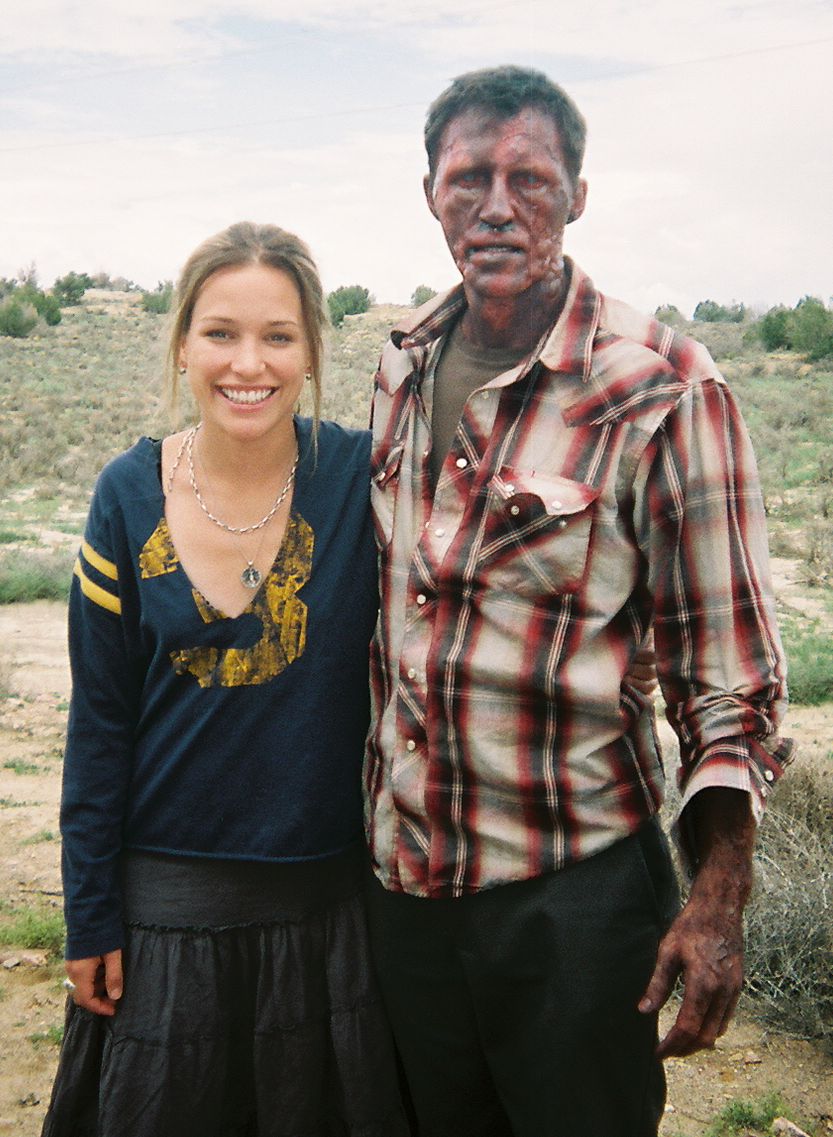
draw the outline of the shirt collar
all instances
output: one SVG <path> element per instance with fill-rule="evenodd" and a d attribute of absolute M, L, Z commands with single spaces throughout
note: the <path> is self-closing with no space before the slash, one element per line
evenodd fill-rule
<path fill-rule="evenodd" d="M 586 383 L 591 373 L 592 351 L 601 311 L 601 297 L 588 276 L 569 258 L 564 259 L 570 273 L 570 284 L 565 302 L 557 321 L 530 358 L 530 364 L 538 359 L 549 369 L 579 376 Z M 405 351 L 425 349 L 447 334 L 466 306 L 464 290 L 461 282 L 403 319 L 392 330 L 390 337 L 395 347 Z M 529 368 L 517 369 L 518 376 Z M 406 377 L 404 371 L 399 382 Z"/>

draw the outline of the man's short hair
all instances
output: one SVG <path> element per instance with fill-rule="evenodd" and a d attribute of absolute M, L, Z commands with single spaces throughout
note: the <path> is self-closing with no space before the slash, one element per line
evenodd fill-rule
<path fill-rule="evenodd" d="M 533 107 L 549 115 L 554 121 L 561 139 L 564 161 L 573 183 L 580 175 L 586 141 L 586 122 L 574 102 L 559 85 L 537 70 L 510 65 L 469 72 L 455 78 L 447 89 L 438 96 L 428 109 L 424 131 L 424 138 L 429 167 L 429 178 L 433 183 L 443 133 L 450 122 L 468 110 L 478 109 L 502 119 L 512 118 L 523 109 Z"/>

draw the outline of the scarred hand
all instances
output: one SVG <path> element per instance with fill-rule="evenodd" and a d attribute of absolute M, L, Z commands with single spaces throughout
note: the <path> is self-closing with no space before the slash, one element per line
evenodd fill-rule
<path fill-rule="evenodd" d="M 701 791 L 690 804 L 696 849 L 700 854 L 700 862 L 688 901 L 660 943 L 656 966 L 638 1008 L 644 1013 L 658 1011 L 670 995 L 678 976 L 683 976 L 684 992 L 677 1018 L 658 1048 L 659 1057 L 685 1056 L 712 1045 L 726 1030 L 738 1000 L 743 980 L 743 911 L 751 886 L 755 826 L 746 792 L 716 787 Z"/>

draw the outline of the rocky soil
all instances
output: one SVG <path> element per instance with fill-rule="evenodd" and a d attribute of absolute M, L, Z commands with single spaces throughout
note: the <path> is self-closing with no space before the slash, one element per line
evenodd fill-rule
<path fill-rule="evenodd" d="M 60 906 L 59 848 L 57 821 L 62 742 L 69 684 L 65 647 L 66 607 L 61 603 L 39 602 L 0 608 L 0 691 L 10 692 L 0 700 L 0 912 L 24 906 L 49 913 Z M 813 1137 L 833 1135 L 833 1058 L 814 1045 L 767 1031 L 742 1016 L 712 1052 L 668 1062 L 669 1103 L 661 1137 L 701 1137 L 718 1112 L 733 1099 L 757 1099 L 776 1090 Z M 0 948 L 0 1133 L 34 1137 L 39 1133 L 57 1057 L 55 1041 L 63 1016 L 62 965 L 43 951 L 26 951 L 14 946 Z M 827 707 L 792 713 L 791 732 L 799 737 L 831 738 L 833 708 Z"/>

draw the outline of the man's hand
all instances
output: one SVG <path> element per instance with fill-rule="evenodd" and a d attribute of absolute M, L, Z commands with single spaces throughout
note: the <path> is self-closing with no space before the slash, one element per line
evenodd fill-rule
<path fill-rule="evenodd" d="M 684 1056 L 709 1047 L 726 1031 L 739 997 L 743 979 L 743 911 L 751 886 L 755 826 L 746 792 L 713 787 L 699 792 L 687 808 L 693 811 L 694 839 L 700 861 L 688 901 L 660 944 L 656 967 L 638 1009 L 647 1014 L 659 1009 L 667 1000 L 679 975 L 684 977 L 684 996 L 676 1021 L 658 1047 L 659 1057 Z"/>
<path fill-rule="evenodd" d="M 65 965 L 67 976 L 73 985 L 72 998 L 77 1005 L 101 1015 L 111 1016 L 115 1013 L 117 1000 L 121 997 L 123 988 L 122 963 L 122 950 L 116 950 L 100 956 L 68 961 Z"/>
<path fill-rule="evenodd" d="M 651 630 L 639 648 L 625 676 L 625 681 L 641 693 L 645 698 L 653 698 L 658 688 L 656 661 L 654 646 L 653 633 Z"/>

